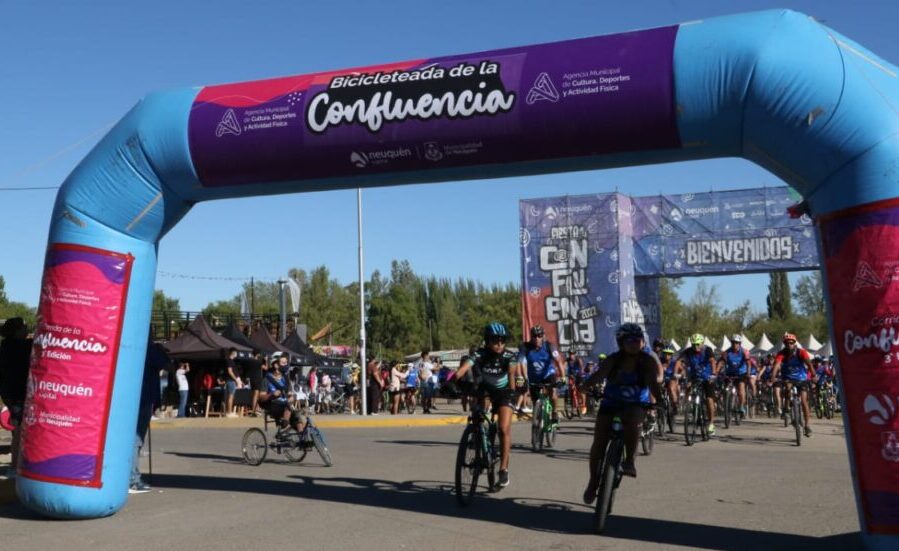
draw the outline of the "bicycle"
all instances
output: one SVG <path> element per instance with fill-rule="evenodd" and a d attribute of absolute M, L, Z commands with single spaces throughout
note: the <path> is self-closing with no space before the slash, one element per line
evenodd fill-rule
<path fill-rule="evenodd" d="M 265 459 L 270 448 L 279 455 L 285 454 L 289 462 L 296 463 L 302 462 L 310 449 L 315 448 L 326 466 L 329 467 L 333 465 L 332 457 L 321 431 L 314 424 L 310 415 L 306 417 L 306 424 L 302 432 L 298 432 L 291 427 L 284 427 L 280 421 L 270 420 L 267 411 L 264 416 L 264 430 L 254 427 L 247 430 L 244 434 L 242 440 L 242 454 L 246 463 L 252 466 L 259 466 Z M 273 439 L 270 443 L 266 435 L 269 422 L 273 422 L 278 427 Z"/>
<path fill-rule="evenodd" d="M 612 420 L 609 441 L 602 459 L 599 464 L 596 476 L 600 483 L 597 489 L 597 494 L 594 519 L 594 527 L 596 532 L 601 534 L 605 527 L 606 522 L 612 510 L 615 492 L 620 484 L 622 477 L 622 466 L 624 459 L 624 447 L 622 422 L 619 416 L 615 415 Z"/>
<path fill-rule="evenodd" d="M 832 383 L 828 382 L 825 382 L 818 385 L 817 386 L 815 406 L 816 415 L 818 419 L 826 418 L 827 419 L 832 419 L 835 411 L 835 402 Z"/>
<path fill-rule="evenodd" d="M 650 456 L 654 448 L 655 435 L 661 425 L 657 420 L 655 416 L 650 415 L 647 413 L 644 418 L 641 428 L 640 440 L 642 451 L 644 456 Z"/>
<path fill-rule="evenodd" d="M 577 384 L 573 377 L 569 377 L 564 404 L 563 414 L 566 419 L 570 420 L 576 416 L 579 418 L 582 416 L 581 411 L 583 406 Z"/>
<path fill-rule="evenodd" d="M 802 432 L 802 417 L 801 400 L 799 392 L 797 389 L 797 383 L 790 384 L 789 405 L 789 411 L 784 407 L 784 426 L 788 426 L 787 416 L 791 417 L 790 422 L 793 426 L 795 431 L 795 440 L 797 446 L 801 446 Z"/>
<path fill-rule="evenodd" d="M 735 425 L 740 425 L 742 410 L 737 406 L 738 398 L 738 385 L 734 383 L 740 378 L 731 377 L 726 377 L 724 391 L 724 427 L 729 428 L 732 419 Z"/>
<path fill-rule="evenodd" d="M 708 423 L 706 411 L 706 394 L 702 379 L 693 379 L 687 392 L 684 408 L 684 433 L 687 446 L 693 446 L 698 431 L 703 441 L 709 441 L 708 427 Z"/>
<path fill-rule="evenodd" d="M 418 387 L 407 387 L 404 391 L 404 396 L 403 400 L 405 409 L 408 414 L 414 414 L 416 409 L 416 399 L 418 392 Z"/>
<path fill-rule="evenodd" d="M 458 447 L 455 469 L 455 493 L 458 503 L 462 506 L 468 506 L 472 502 L 481 473 L 486 470 L 488 479 L 487 492 L 498 490 L 496 477 L 500 454 L 496 446 L 497 428 L 494 412 L 488 417 L 477 399 L 473 399 L 467 424 Z"/>
<path fill-rule="evenodd" d="M 531 441 L 532 451 L 537 452 L 542 451 L 544 444 L 546 448 L 553 448 L 556 440 L 557 424 L 552 420 L 553 406 L 551 393 L 547 393 L 547 389 L 552 389 L 555 385 L 551 383 L 541 383 L 533 386 L 539 387 L 538 397 L 533 406 Z"/>

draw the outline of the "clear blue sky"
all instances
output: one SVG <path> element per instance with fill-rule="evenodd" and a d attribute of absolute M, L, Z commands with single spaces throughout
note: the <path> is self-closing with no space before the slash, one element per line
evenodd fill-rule
<path fill-rule="evenodd" d="M 0 186 L 57 186 L 100 137 L 98 130 L 115 122 L 146 93 L 159 89 L 247 80 L 613 33 L 765 8 L 787 7 L 811 14 L 894 63 L 899 61 L 899 42 L 895 41 L 899 4 L 895 0 L 847 2 L 779 1 L 642 1 L 620 2 L 570 1 L 394 1 L 264 2 L 160 0 L 147 2 L 31 2 L 0 0 Z M 391 258 L 407 258 L 418 273 L 472 277 L 488 283 L 519 280 L 517 202 L 522 198 L 621 190 L 635 195 L 730 189 L 781 184 L 777 178 L 743 160 L 719 160 L 536 177 L 376 189 L 364 192 L 366 269 L 388 271 Z M 210 202 L 198 205 L 160 244 L 160 271 L 199 275 L 277 277 L 293 266 L 309 268 L 325 264 L 342 283 L 357 279 L 355 190 Z M 10 298 L 36 305 L 54 191 L 4 192 L 0 191 L 0 267 Z M 230 297 L 238 291 L 239 282 L 157 278 L 157 287 L 180 299 L 183 308 L 200 309 L 211 300 Z M 748 300 L 763 310 L 768 276 L 715 277 L 725 308 Z M 690 279 L 682 294 L 690 297 L 698 279 Z"/>

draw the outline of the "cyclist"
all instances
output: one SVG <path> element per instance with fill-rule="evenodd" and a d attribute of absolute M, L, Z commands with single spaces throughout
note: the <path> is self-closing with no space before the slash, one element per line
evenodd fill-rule
<path fill-rule="evenodd" d="M 577 406 L 580 414 L 582 415 L 586 414 L 586 396 L 580 389 L 586 376 L 587 369 L 584 364 L 582 359 L 577 355 L 573 349 L 568 352 L 567 366 L 566 364 L 568 379 L 568 392 L 573 394 L 571 397 L 572 407 Z"/>
<path fill-rule="evenodd" d="M 554 384 L 558 381 L 565 381 L 565 371 L 562 358 L 557 349 L 545 339 L 545 333 L 543 327 L 538 324 L 530 328 L 530 340 L 519 348 L 518 364 L 520 372 L 526 373 L 529 385 L 532 404 L 536 404 L 542 392 L 542 385 Z M 551 395 L 553 407 L 552 416 L 552 423 L 558 424 L 558 412 L 563 406 L 559 401 L 558 394 L 553 386 Z M 569 357 L 574 356 L 574 352 L 569 350 Z"/>
<path fill-rule="evenodd" d="M 796 336 L 790 333 L 785 333 L 783 337 L 784 348 L 775 356 L 772 378 L 776 380 L 778 375 L 782 375 L 784 392 L 783 396 L 784 400 L 788 400 L 790 387 L 795 385 L 799 390 L 804 418 L 805 418 L 804 431 L 806 437 L 811 437 L 812 431 L 810 424 L 810 413 L 808 399 L 808 391 L 809 379 L 807 370 L 811 365 L 811 358 L 807 351 L 798 347 Z"/>
<path fill-rule="evenodd" d="M 750 356 L 750 360 L 749 379 L 750 391 L 757 401 L 759 396 L 758 392 L 757 383 L 759 373 L 759 369 L 757 359 Z"/>
<path fill-rule="evenodd" d="M 710 347 L 704 345 L 705 337 L 697 333 L 690 336 L 690 346 L 681 352 L 678 358 L 688 375 L 688 388 L 695 383 L 702 384 L 706 394 L 706 402 L 709 423 L 708 430 L 709 435 L 715 435 L 715 426 L 713 421 L 715 417 L 715 407 L 713 382 L 717 373 L 717 365 L 714 359 L 714 354 Z"/>
<path fill-rule="evenodd" d="M 672 409 L 672 415 L 678 415 L 678 400 L 679 388 L 678 390 L 679 381 L 683 376 L 684 371 L 681 364 L 674 357 L 675 351 L 670 348 L 661 349 L 660 360 L 665 367 L 663 379 L 669 398 Z"/>
<path fill-rule="evenodd" d="M 738 334 L 734 334 L 731 339 L 731 347 L 721 353 L 718 369 L 720 373 L 723 366 L 725 376 L 737 380 L 738 402 L 738 406 L 742 416 L 745 417 L 746 413 L 746 383 L 749 382 L 749 376 L 751 360 L 749 352 L 742 347 L 742 335 Z"/>
<path fill-rule="evenodd" d="M 832 367 L 827 360 L 819 355 L 816 355 L 813 359 L 812 363 L 815 370 L 816 393 L 819 395 L 823 388 L 832 386 L 834 373 Z"/>
<path fill-rule="evenodd" d="M 614 416 L 621 417 L 626 455 L 622 467 L 622 474 L 636 478 L 635 457 L 645 411 L 650 405 L 650 395 L 661 398 L 660 388 L 657 378 L 657 360 L 644 350 L 645 342 L 642 326 L 632 323 L 625 323 L 615 331 L 619 350 L 609 355 L 596 372 L 583 385 L 589 387 L 606 380 L 605 390 L 596 421 L 589 463 L 589 480 L 583 496 L 584 503 L 591 504 L 595 498 L 599 481 L 596 477 L 599 464 L 606 449 Z"/>
<path fill-rule="evenodd" d="M 306 420 L 297 410 L 290 406 L 288 401 L 289 383 L 283 376 L 280 363 L 273 363 L 265 376 L 265 391 L 260 396 L 260 403 L 270 416 L 282 427 L 290 426 L 298 432 L 302 432 L 306 424 Z"/>
<path fill-rule="evenodd" d="M 483 333 L 485 346 L 461 364 L 456 373 L 457 378 L 463 378 L 470 369 L 474 372 L 477 396 L 483 408 L 485 397 L 489 397 L 493 411 L 498 417 L 498 427 L 501 443 L 501 458 L 498 485 L 505 488 L 510 482 L 508 470 L 511 446 L 512 386 L 519 366 L 516 355 L 504 348 L 510 334 L 505 325 L 494 321 L 486 326 Z"/>

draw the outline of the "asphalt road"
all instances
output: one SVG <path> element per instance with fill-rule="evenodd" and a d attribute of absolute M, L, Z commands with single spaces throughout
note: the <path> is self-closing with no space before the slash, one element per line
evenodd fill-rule
<path fill-rule="evenodd" d="M 515 424 L 510 486 L 499 493 L 479 495 L 470 508 L 459 508 L 451 492 L 456 445 L 463 429 L 460 425 L 372 428 L 330 428 L 324 430 L 336 464 L 326 469 L 313 451 L 301 464 L 287 464 L 277 455 L 256 468 L 243 463 L 239 451 L 244 427 L 175 426 L 153 432 L 153 493 L 132 496 L 124 510 L 110 518 L 86 521 L 50 521 L 34 516 L 15 503 L 0 506 L 0 540 L 3 548 L 87 550 L 258 549 L 514 549 L 849 549 L 859 547 L 858 525 L 842 428 L 839 421 L 817 422 L 815 436 L 797 447 L 789 441 L 793 432 L 766 420 L 719 432 L 720 438 L 687 449 L 681 437 L 658 443 L 652 456 L 638 458 L 639 478 L 623 480 L 605 536 L 591 534 L 592 509 L 580 503 L 592 430 L 591 421 L 565 421 L 555 451 L 538 455 L 529 450 L 529 424 Z"/>

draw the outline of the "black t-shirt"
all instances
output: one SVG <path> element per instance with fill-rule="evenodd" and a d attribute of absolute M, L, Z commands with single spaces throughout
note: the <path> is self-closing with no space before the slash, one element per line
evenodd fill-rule
<path fill-rule="evenodd" d="M 7 405 L 25 401 L 27 382 L 32 345 L 32 339 L 18 339 L 9 337 L 0 342 L 0 396 Z"/>
<path fill-rule="evenodd" d="M 222 377 L 226 382 L 232 380 L 230 375 L 227 368 L 231 368 L 231 372 L 233 373 L 234 377 L 241 378 L 241 372 L 234 359 L 227 358 L 225 361 L 225 366 Z"/>
<path fill-rule="evenodd" d="M 472 369 L 478 384 L 490 387 L 496 389 L 501 389 L 510 387 L 509 375 L 510 367 L 517 364 L 517 356 L 509 351 L 505 351 L 499 355 L 495 354 L 491 351 L 482 348 L 475 353 L 476 354 L 467 361 L 474 363 Z"/>

